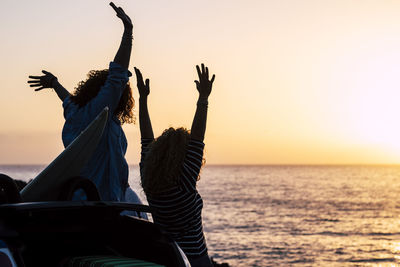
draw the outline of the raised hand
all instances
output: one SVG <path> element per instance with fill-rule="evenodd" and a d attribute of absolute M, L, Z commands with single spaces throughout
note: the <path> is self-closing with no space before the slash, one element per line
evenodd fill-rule
<path fill-rule="evenodd" d="M 149 79 L 146 79 L 144 84 L 142 73 L 141 75 L 141 73 L 140 70 L 135 67 L 134 68 L 136 74 L 137 80 L 137 85 L 140 96 L 143 97 L 148 96 L 150 92 Z"/>
<path fill-rule="evenodd" d="M 212 85 L 214 81 L 215 77 L 215 75 L 212 76 L 211 80 L 209 80 L 209 74 L 208 67 L 205 67 L 204 64 L 201 64 L 201 71 L 199 66 L 197 64 L 196 67 L 199 78 L 199 80 L 195 80 L 197 90 L 198 90 L 200 98 L 207 98 L 210 94 L 212 89 Z"/>
<path fill-rule="evenodd" d="M 137 85 L 140 97 L 139 98 L 139 121 L 141 137 L 147 139 L 153 139 L 154 137 L 152 126 L 148 109 L 147 102 L 147 96 L 148 96 L 150 92 L 149 79 L 146 79 L 144 83 L 143 78 L 143 77 L 140 71 L 140 70 L 135 67 L 134 69 L 136 74 L 137 80 Z"/>
<path fill-rule="evenodd" d="M 122 21 L 126 30 L 132 30 L 133 26 L 131 19 L 129 17 L 124 11 L 121 7 L 117 7 L 113 2 L 110 2 L 110 6 L 115 10 L 117 17 L 119 17 Z"/>
<path fill-rule="evenodd" d="M 33 79 L 28 81 L 29 84 L 30 82 L 30 87 L 39 87 L 34 89 L 36 90 L 34 91 L 39 91 L 46 88 L 54 88 L 54 82 L 57 81 L 57 77 L 55 76 L 51 73 L 44 70 L 42 70 L 43 76 L 29 76 L 30 79 Z"/>

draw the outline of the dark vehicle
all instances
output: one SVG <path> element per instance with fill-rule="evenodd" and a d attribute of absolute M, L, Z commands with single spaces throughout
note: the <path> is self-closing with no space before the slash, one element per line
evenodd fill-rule
<path fill-rule="evenodd" d="M 120 214 L 124 211 L 130 211 L 151 213 L 152 211 L 149 206 L 117 202 L 107 202 L 91 199 L 94 195 L 83 187 L 88 196 L 88 201 L 71 201 L 21 202 L 15 183 L 7 176 L 0 174 L 0 266 L 159 266 L 190 266 L 184 254 L 176 243 L 161 231 L 159 227 L 147 220 L 127 215 Z M 68 188 L 63 193 L 65 198 L 65 192 L 75 190 L 78 184 L 75 179 L 74 188 Z"/>

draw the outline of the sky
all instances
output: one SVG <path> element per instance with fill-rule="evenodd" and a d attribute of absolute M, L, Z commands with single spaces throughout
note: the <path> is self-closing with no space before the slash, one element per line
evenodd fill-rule
<path fill-rule="evenodd" d="M 134 40 L 130 70 L 136 65 L 150 81 L 149 109 L 155 134 L 159 135 L 167 127 L 191 127 L 197 96 L 194 81 L 196 77 L 195 64 L 205 63 L 216 76 L 209 104 L 205 157 L 208 164 L 400 164 L 400 1 L 339 0 L 335 1 L 288 0 L 205 0 L 201 1 L 173 0 L 124 1 L 115 1 L 116 6 L 122 6 L 134 23 Z M 61 133 L 64 122 L 62 104 L 52 90 L 33 91 L 27 84 L 28 75 L 40 75 L 43 69 L 52 72 L 71 93 L 79 81 L 84 80 L 89 70 L 107 68 L 118 48 L 123 29 L 122 24 L 106 1 L 92 0 L 49 1 L 1 0 L 0 19 L 1 96 L 0 101 L 0 164 L 47 164 L 63 150 Z M 123 126 L 128 140 L 127 160 L 129 164 L 138 164 L 140 148 L 139 123 Z M 133 85 L 135 99 L 139 95 Z M 137 83 L 132 76 L 132 85 Z"/>

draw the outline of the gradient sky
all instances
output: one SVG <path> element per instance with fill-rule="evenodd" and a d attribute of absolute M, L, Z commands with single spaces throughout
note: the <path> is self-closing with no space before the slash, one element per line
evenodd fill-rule
<path fill-rule="evenodd" d="M 115 1 L 134 21 L 134 44 L 130 70 L 136 65 L 151 82 L 151 94 L 149 100 L 149 108 L 156 136 L 169 126 L 184 126 L 190 128 L 195 109 L 197 94 L 193 81 L 196 77 L 195 64 L 206 63 L 217 78 L 209 101 L 209 117 L 205 142 L 207 163 L 216 164 L 315 164 L 400 163 L 400 1 L 329 1 L 205 0 L 201 1 L 173 0 Z M 62 151 L 61 131 L 64 122 L 61 102 L 50 89 L 35 93 L 27 84 L 28 75 L 39 75 L 42 69 L 52 72 L 67 89 L 72 92 L 79 80 L 84 80 L 89 69 L 105 69 L 117 50 L 123 28 L 107 1 L 89 0 L 50 1 L 2 0 L 0 14 L 1 97 L 0 102 L 0 164 L 48 163 Z M 128 141 L 127 159 L 129 164 L 137 164 L 139 156 L 139 133 L 137 124 L 124 126 Z M 133 95 L 137 99 L 136 86 Z"/>

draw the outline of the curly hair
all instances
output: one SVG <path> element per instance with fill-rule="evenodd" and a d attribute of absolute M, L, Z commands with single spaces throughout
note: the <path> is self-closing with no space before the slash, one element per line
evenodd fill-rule
<path fill-rule="evenodd" d="M 183 127 L 175 129 L 171 127 L 163 131 L 161 136 L 154 140 L 149 146 L 148 151 L 143 161 L 143 168 L 141 178 L 141 184 L 144 191 L 154 195 L 167 190 L 178 185 L 184 160 L 186 153 L 186 148 L 190 138 L 190 132 Z"/>
<path fill-rule="evenodd" d="M 87 81 L 80 81 L 73 94 L 71 97 L 71 101 L 75 103 L 80 107 L 84 106 L 99 93 L 101 88 L 105 83 L 110 70 L 106 69 L 104 70 L 91 70 L 87 75 Z M 132 94 L 132 90 L 129 81 L 126 85 L 119 102 L 114 114 L 122 124 L 127 123 L 135 123 L 135 118 L 133 112 L 134 104 L 134 100 Z"/>

